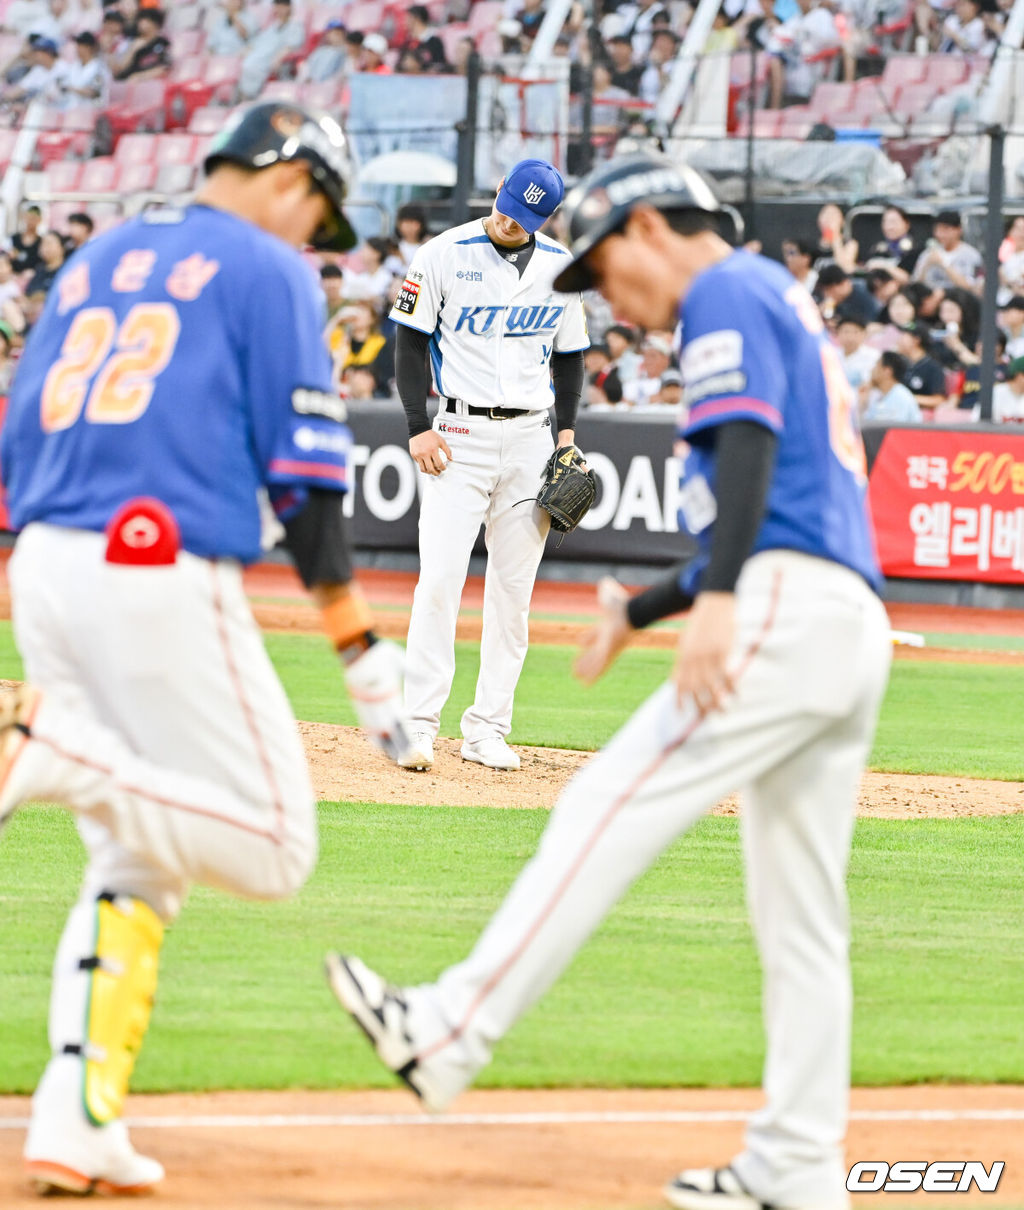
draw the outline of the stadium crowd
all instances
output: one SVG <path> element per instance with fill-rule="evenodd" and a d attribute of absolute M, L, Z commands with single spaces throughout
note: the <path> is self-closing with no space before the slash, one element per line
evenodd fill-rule
<path fill-rule="evenodd" d="M 0 0 L 0 40 L 11 51 L 0 65 L 0 105 L 14 126 L 30 100 L 40 100 L 53 111 L 107 113 L 117 88 L 159 81 L 161 107 L 198 65 L 231 64 L 225 79 L 186 103 L 187 116 L 200 116 L 212 101 L 214 130 L 231 104 L 275 90 L 325 88 L 343 112 L 346 80 L 354 73 L 464 73 L 470 53 L 478 50 L 489 68 L 514 74 L 546 15 L 543 0 L 433 0 L 427 5 L 391 0 L 234 0 L 161 6 L 141 0 Z M 931 239 L 919 245 L 900 206 L 886 209 L 879 243 L 859 249 L 838 206 L 823 206 L 815 232 L 794 232 L 781 246 L 785 264 L 816 298 L 866 419 L 970 418 L 977 415 L 981 254 L 963 238 L 959 216 L 951 211 L 938 214 Z M 724 0 L 706 49 L 710 53 L 758 48 L 766 65 L 763 98 L 769 107 L 802 106 L 820 82 L 826 64 L 848 80 L 877 73 L 881 40 L 895 36 L 932 56 L 981 58 L 994 49 L 1010 0 Z M 555 54 L 569 59 L 570 91 L 579 91 L 582 71 L 591 69 L 595 107 L 593 144 L 597 154 L 610 154 L 623 130 L 644 130 L 694 12 L 689 0 L 601 0 L 593 14 L 576 0 L 556 41 Z M 340 392 L 354 398 L 385 398 L 392 391 L 394 334 L 387 314 L 414 248 L 429 236 L 426 214 L 411 205 L 400 210 L 392 236 L 368 240 L 353 256 L 317 260 L 328 314 L 327 332 Z M 27 206 L 0 260 L 0 388 L 60 266 L 93 231 L 89 206 L 66 210 L 48 231 L 39 206 Z M 636 333 L 616 322 L 597 299 L 589 300 L 594 347 L 588 355 L 587 407 L 617 409 L 675 408 L 685 400 L 669 332 Z M 1000 319 L 1003 335 L 999 419 L 1024 419 L 1024 219 L 1011 221 L 1000 254 Z M 101 229 L 112 217 L 93 210 Z"/>

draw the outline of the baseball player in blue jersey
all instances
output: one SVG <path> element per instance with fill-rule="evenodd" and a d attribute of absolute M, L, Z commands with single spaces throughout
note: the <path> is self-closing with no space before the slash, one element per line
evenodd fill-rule
<path fill-rule="evenodd" d="M 304 882 L 316 859 L 315 801 L 295 721 L 245 600 L 240 568 L 260 553 L 260 496 L 273 500 L 299 573 L 322 609 L 324 626 L 344 661 L 348 686 L 365 726 L 394 757 L 403 743 L 397 649 L 376 641 L 367 605 L 354 584 L 341 501 L 347 482 L 350 436 L 321 337 L 322 306 L 315 281 L 295 249 L 306 243 L 343 250 L 355 242 L 342 208 L 349 173 L 345 136 L 334 121 L 291 106 L 262 103 L 240 113 L 213 144 L 205 187 L 192 207 L 150 211 L 84 247 L 57 279 L 28 343 L 13 386 L 0 451 L 12 522 L 21 531 L 10 564 L 14 628 L 29 683 L 0 704 L 0 822 L 27 798 L 61 802 L 73 809 L 89 857 L 82 892 L 65 928 L 55 962 L 49 1028 L 52 1056 L 34 1098 L 25 1154 L 30 1177 L 41 1191 L 133 1193 L 149 1190 L 164 1174 L 159 1163 L 134 1151 L 122 1120 L 123 1100 L 149 1019 L 162 936 L 194 881 L 262 900 L 290 895 Z"/>
<path fill-rule="evenodd" d="M 726 794 L 740 789 L 750 908 L 762 959 L 767 1046 L 764 1107 L 748 1124 L 745 1148 L 727 1167 L 684 1170 L 665 1189 L 667 1200 L 683 1210 L 846 1210 L 843 1146 L 848 1095 L 851 1000 L 845 879 L 856 795 L 887 677 L 891 649 L 865 506 L 863 453 L 851 427 L 851 391 L 810 296 L 786 271 L 765 259 L 732 249 L 717 231 L 714 199 L 701 177 L 656 156 L 618 157 L 585 180 L 568 199 L 573 261 L 555 281 L 560 290 L 597 286 L 624 320 L 663 329 L 680 320 L 686 401 L 679 438 L 687 445 L 680 521 L 700 538 L 701 554 L 681 572 L 631 599 L 614 582 L 604 587 L 605 614 L 585 642 L 576 670 L 586 682 L 600 676 L 638 628 L 689 607 L 673 674 L 562 792 L 539 846 L 468 958 L 428 985 L 395 990 L 357 959 L 328 956 L 328 971 L 335 992 L 390 1066 L 435 1110 L 445 1107 L 488 1061 L 494 1044 L 552 983 L 623 892 L 674 839 Z M 685 972 L 679 972 L 680 1004 L 685 1005 Z"/>
<path fill-rule="evenodd" d="M 396 381 L 408 419 L 410 453 L 426 477 L 421 497 L 419 527 L 420 571 L 409 626 L 406 659 L 406 703 L 414 738 L 401 762 L 407 768 L 430 769 L 442 706 L 450 693 L 455 667 L 454 641 L 459 604 L 475 539 L 483 522 L 487 551 L 480 666 L 474 701 L 462 714 L 463 759 L 497 769 L 519 769 L 520 758 L 508 745 L 515 690 L 527 649 L 529 600 L 549 527 L 549 516 L 533 503 L 554 445 L 571 448 L 584 374 L 583 350 L 589 346 L 581 297 L 554 291 L 552 281 L 568 251 L 539 230 L 561 202 L 564 184 L 555 168 L 544 160 L 524 160 L 510 169 L 486 218 L 455 227 L 418 248 L 391 313 L 397 328 Z M 441 401 L 432 424 L 426 415 L 431 379 Z M 550 411 L 553 404 L 558 434 L 552 442 Z"/>

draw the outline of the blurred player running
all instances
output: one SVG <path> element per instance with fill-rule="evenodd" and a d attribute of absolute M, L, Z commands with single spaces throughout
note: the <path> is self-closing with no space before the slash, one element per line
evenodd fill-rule
<path fill-rule="evenodd" d="M 343 661 L 356 709 L 379 744 L 397 756 L 403 742 L 395 648 L 375 640 L 368 607 L 354 585 L 342 509 L 350 440 L 320 335 L 323 304 L 297 246 L 348 249 L 355 240 L 342 208 L 350 168 L 345 138 L 334 120 L 279 103 L 244 110 L 216 141 L 207 160 L 208 181 L 192 207 L 150 211 L 81 249 L 55 283 L 18 369 L 3 434 L 2 461 L 12 520 L 21 531 L 10 565 L 15 634 L 30 684 L 3 702 L 0 736 L 0 821 L 27 798 L 60 801 L 74 809 L 89 858 L 82 893 L 67 922 L 55 962 L 49 1029 L 52 1056 L 35 1095 L 25 1154 L 29 1174 L 40 1191 L 131 1193 L 149 1190 L 163 1175 L 161 1164 L 134 1151 L 122 1120 L 123 1098 L 148 1025 L 162 937 L 194 881 L 263 900 L 291 895 L 306 880 L 316 857 L 315 801 L 296 724 L 245 599 L 240 568 L 260 555 L 260 494 L 268 490 L 285 528 L 291 553 Z"/>

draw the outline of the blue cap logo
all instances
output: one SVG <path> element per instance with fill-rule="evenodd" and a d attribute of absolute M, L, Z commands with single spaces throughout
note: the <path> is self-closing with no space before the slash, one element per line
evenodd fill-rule
<path fill-rule="evenodd" d="M 496 208 L 502 214 L 518 223 L 523 229 L 532 234 L 544 224 L 561 202 L 564 194 L 564 183 L 557 169 L 549 162 L 537 159 L 528 159 L 519 162 L 508 172 L 496 200 Z"/>

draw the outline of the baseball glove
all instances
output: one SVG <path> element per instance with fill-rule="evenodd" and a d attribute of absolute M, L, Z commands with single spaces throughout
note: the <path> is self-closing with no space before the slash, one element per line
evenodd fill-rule
<path fill-rule="evenodd" d="M 595 473 L 588 468 L 579 449 L 573 445 L 554 450 L 548 460 L 545 469 L 544 482 L 536 499 L 537 504 L 550 514 L 552 527 L 563 533 L 572 532 L 594 503 L 597 489 Z"/>

